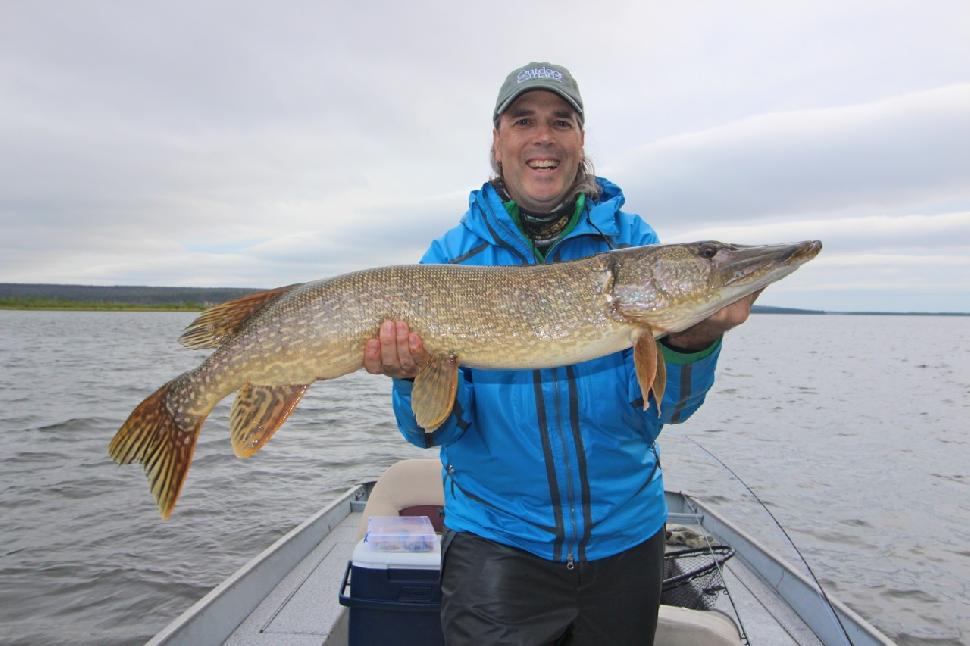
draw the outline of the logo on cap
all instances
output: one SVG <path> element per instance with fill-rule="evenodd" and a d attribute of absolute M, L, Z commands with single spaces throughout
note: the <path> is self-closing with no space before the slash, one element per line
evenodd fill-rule
<path fill-rule="evenodd" d="M 564 79 L 561 72 L 547 67 L 538 67 L 540 68 L 523 69 L 517 76 L 517 83 L 522 83 L 529 80 L 538 79 L 548 79 L 560 82 Z"/>

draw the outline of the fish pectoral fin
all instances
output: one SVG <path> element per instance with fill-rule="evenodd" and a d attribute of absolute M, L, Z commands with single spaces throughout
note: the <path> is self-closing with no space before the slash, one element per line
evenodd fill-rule
<path fill-rule="evenodd" d="M 634 363 L 643 401 L 643 410 L 649 409 L 649 395 L 653 393 L 659 411 L 666 383 L 666 366 L 661 352 L 650 328 L 646 328 L 637 340 L 634 346 Z"/>
<path fill-rule="evenodd" d="M 654 398 L 657 404 L 658 415 L 659 415 L 666 385 L 666 365 L 664 357 L 658 345 L 657 348 L 657 372 L 653 383 L 650 390 L 654 393 Z"/>
<path fill-rule="evenodd" d="M 434 431 L 448 418 L 454 405 L 458 379 L 458 362 L 455 356 L 438 356 L 429 361 L 419 369 L 412 391 L 412 406 L 418 425 L 428 431 Z"/>
<path fill-rule="evenodd" d="M 301 284 L 295 284 L 249 295 L 217 305 L 205 311 L 188 326 L 178 340 L 183 346 L 195 349 L 218 348 L 226 339 L 236 334 L 240 327 L 255 314 L 269 304 Z"/>
<path fill-rule="evenodd" d="M 309 384 L 274 386 L 255 385 L 248 382 L 240 389 L 232 406 L 230 417 L 230 427 L 231 443 L 236 457 L 249 458 L 260 450 L 280 427 L 299 403 Z"/>

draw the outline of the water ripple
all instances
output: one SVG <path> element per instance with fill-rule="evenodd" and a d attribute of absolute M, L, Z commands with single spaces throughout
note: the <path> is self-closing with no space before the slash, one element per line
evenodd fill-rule
<path fill-rule="evenodd" d="M 4 643 L 141 644 L 220 581 L 351 484 L 373 478 L 398 458 L 430 455 L 402 441 L 390 412 L 388 380 L 360 373 L 314 387 L 271 443 L 249 461 L 234 458 L 228 439 L 229 397 L 206 422 L 179 506 L 169 522 L 161 522 L 138 465 L 116 466 L 106 455 L 106 445 L 134 406 L 172 376 L 193 367 L 206 353 L 181 349 L 175 341 L 193 314 L 0 312 L 0 345 L 5 367 L 0 379 L 0 499 L 4 514 L 4 550 L 0 555 L 0 622 Z M 743 488 L 681 434 L 690 433 L 750 482 L 790 531 L 818 574 L 846 602 L 902 644 L 958 644 L 970 628 L 966 604 L 970 567 L 966 464 L 970 462 L 970 444 L 965 437 L 970 347 L 957 319 L 889 317 L 755 317 L 725 339 L 717 383 L 705 406 L 683 426 L 667 429 L 661 437 L 665 480 L 670 488 L 698 492 L 792 563 L 799 559 Z M 888 341 L 929 336 L 936 344 L 900 344 L 887 353 Z"/>

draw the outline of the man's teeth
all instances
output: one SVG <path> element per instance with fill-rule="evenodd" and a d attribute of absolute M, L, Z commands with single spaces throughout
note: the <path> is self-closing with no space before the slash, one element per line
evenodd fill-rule
<path fill-rule="evenodd" d="M 537 160 L 528 162 L 528 167 L 536 169 L 555 168 L 559 166 L 559 162 L 554 160 Z"/>

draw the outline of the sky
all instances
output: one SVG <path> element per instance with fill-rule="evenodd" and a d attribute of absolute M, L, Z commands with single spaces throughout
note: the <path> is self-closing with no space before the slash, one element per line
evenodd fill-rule
<path fill-rule="evenodd" d="M 598 172 L 623 187 L 628 211 L 642 215 L 667 243 L 711 239 L 750 244 L 821 239 L 822 255 L 761 295 L 761 304 L 827 310 L 970 311 L 970 3 L 959 1 L 613 2 L 396 2 L 98 1 L 0 0 L 0 282 L 272 288 L 368 267 L 417 261 L 431 240 L 456 224 L 467 207 L 468 193 L 488 180 L 492 111 L 499 86 L 511 70 L 533 60 L 568 66 L 579 83 L 586 109 L 586 150 Z"/>

